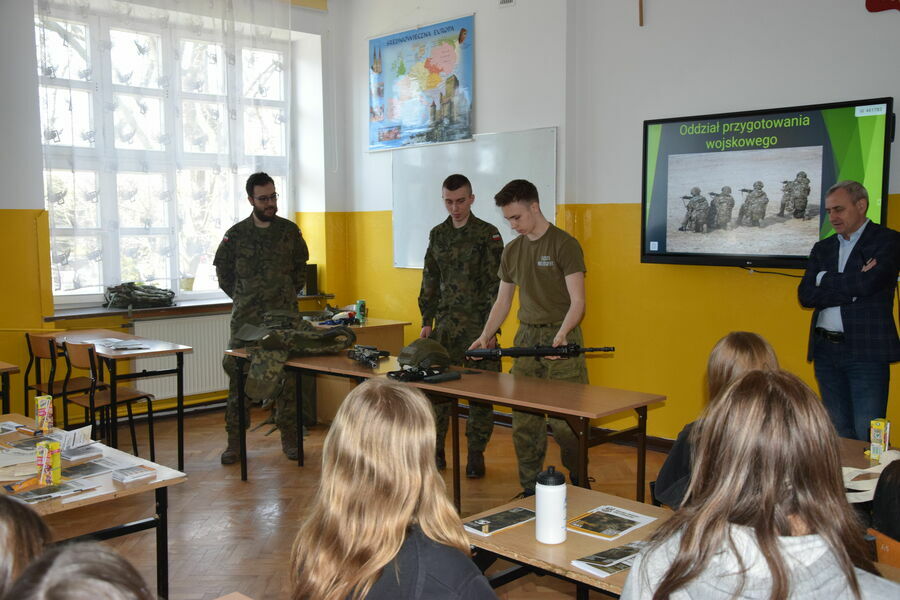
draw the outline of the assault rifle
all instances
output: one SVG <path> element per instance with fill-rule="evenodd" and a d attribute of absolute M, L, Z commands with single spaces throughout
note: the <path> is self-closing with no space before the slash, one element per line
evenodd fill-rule
<path fill-rule="evenodd" d="M 741 188 L 740 190 L 741 192 L 750 193 L 754 191 L 753 189 Z"/>
<path fill-rule="evenodd" d="M 570 358 L 583 353 L 596 352 L 615 352 L 615 347 L 582 347 L 577 344 L 572 343 L 557 347 L 537 345 L 531 347 L 485 348 L 467 350 L 464 355 L 471 358 L 490 359 L 497 359 L 503 356 L 518 357 L 553 357 Z"/>
<path fill-rule="evenodd" d="M 381 358 L 389 357 L 390 353 L 386 350 L 378 350 L 376 346 L 356 345 L 348 351 L 348 357 L 370 368 L 377 369 Z"/>

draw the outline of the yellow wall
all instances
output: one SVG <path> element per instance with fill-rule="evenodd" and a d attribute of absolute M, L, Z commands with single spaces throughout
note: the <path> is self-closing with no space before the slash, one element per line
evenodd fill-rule
<path fill-rule="evenodd" d="M 673 439 L 684 424 L 696 418 L 705 402 L 704 369 L 709 350 L 720 337 L 733 329 L 759 332 L 773 344 L 784 368 L 796 373 L 815 388 L 811 365 L 805 361 L 810 311 L 801 308 L 796 298 L 797 278 L 752 273 L 738 268 L 640 264 L 640 204 L 599 204 L 595 205 L 563 205 L 557 208 L 557 222 L 582 242 L 587 264 L 587 313 L 583 324 L 586 344 L 616 346 L 615 356 L 591 358 L 588 363 L 593 384 L 666 394 L 667 403 L 650 410 L 649 434 Z M 411 341 L 419 331 L 417 300 L 421 274 L 419 269 L 399 269 L 392 266 L 392 216 L 390 211 L 344 213 L 328 213 L 325 221 L 329 247 L 327 271 L 330 278 L 335 268 L 343 270 L 337 291 L 339 304 L 365 297 L 372 317 L 413 321 L 406 329 L 406 341 Z M 900 417 L 900 366 L 892 367 L 894 382 L 887 416 L 896 423 Z M 511 345 L 515 326 L 514 309 L 503 328 L 502 344 Z M 630 419 L 604 419 L 602 426 L 625 427 Z M 900 215 L 895 209 L 887 224 L 900 229 Z M 304 229 L 304 235 L 309 241 L 322 233 Z M 786 274 L 801 275 L 799 270 L 782 270 Z M 900 196 L 894 196 L 892 205 L 900 201 Z"/>

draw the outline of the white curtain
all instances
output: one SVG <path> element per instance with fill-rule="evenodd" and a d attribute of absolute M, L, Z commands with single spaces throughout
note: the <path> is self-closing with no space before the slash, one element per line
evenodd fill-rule
<path fill-rule="evenodd" d="M 281 198 L 289 198 L 291 91 L 291 7 L 287 0 L 38 0 L 34 8 L 46 203 L 50 215 L 52 283 L 57 303 L 98 300 L 104 287 L 126 281 L 150 283 L 175 290 L 181 298 L 199 297 L 217 291 L 212 258 L 225 229 L 250 212 L 243 186 L 248 174 L 262 170 L 272 175 Z"/>

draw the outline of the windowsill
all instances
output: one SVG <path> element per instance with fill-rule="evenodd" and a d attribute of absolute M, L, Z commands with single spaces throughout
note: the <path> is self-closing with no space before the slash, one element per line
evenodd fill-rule
<path fill-rule="evenodd" d="M 174 317 L 186 315 L 227 313 L 231 311 L 232 305 L 231 300 L 211 299 L 203 300 L 183 300 L 170 307 L 163 307 L 132 309 L 108 308 L 100 306 L 63 309 L 56 309 L 53 315 L 44 317 L 44 322 L 113 316 L 124 316 L 130 318 L 145 318 Z M 334 294 L 319 294 L 321 295 L 298 296 L 298 300 L 319 299 L 332 299 Z"/>

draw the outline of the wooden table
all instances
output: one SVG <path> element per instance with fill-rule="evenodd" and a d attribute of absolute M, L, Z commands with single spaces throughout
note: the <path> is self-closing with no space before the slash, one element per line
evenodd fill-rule
<path fill-rule="evenodd" d="M 535 540 L 535 522 L 531 521 L 488 536 L 482 536 L 467 532 L 468 540 L 476 549 L 473 557 L 483 570 L 499 558 L 515 563 L 520 566 L 492 575 L 489 579 L 494 588 L 532 572 L 548 574 L 576 583 L 578 598 L 587 598 L 588 587 L 619 595 L 630 571 L 624 571 L 602 579 L 571 565 L 570 561 L 632 542 L 647 539 L 658 526 L 672 514 L 670 510 L 594 491 L 567 485 L 567 518 L 572 518 L 599 506 L 612 505 L 656 518 L 653 522 L 611 541 L 569 531 L 565 542 L 554 545 L 543 544 Z M 515 507 L 535 508 L 535 497 L 516 500 L 507 504 L 464 518 L 469 521 Z"/>
<path fill-rule="evenodd" d="M 0 397 L 2 397 L 2 413 L 6 414 L 10 412 L 10 383 L 9 378 L 10 374 L 14 374 L 19 372 L 19 367 L 10 363 L 0 362 Z"/>
<path fill-rule="evenodd" d="M 185 482 L 187 478 L 184 473 L 131 455 L 101 444 L 105 457 L 131 464 L 144 464 L 156 470 L 155 478 L 124 484 L 113 481 L 110 473 L 94 476 L 92 480 L 101 482 L 100 487 L 70 496 L 40 502 L 29 505 L 41 515 L 53 531 L 58 541 L 80 539 L 94 539 L 103 540 L 151 529 L 156 530 L 157 589 L 160 597 L 168 598 L 168 557 L 167 512 L 168 508 L 167 487 Z M 108 510 L 109 504 L 119 499 L 143 493 L 154 491 L 155 509 L 151 517 L 120 524 L 110 524 Z M 91 532 L 73 536 L 66 535 L 67 530 L 71 531 L 72 516 L 80 512 L 87 514 L 87 518 L 92 525 L 87 529 Z M 34 420 L 20 415 L 4 415 L 4 420 L 16 421 L 26 425 L 34 426 Z M 14 432 L 0 435 L 0 441 L 9 441 L 26 437 L 22 434 Z M 63 468 L 76 463 L 63 462 Z M 94 524 L 99 525 L 99 529 L 94 529 Z"/>
<path fill-rule="evenodd" d="M 411 384 L 430 394 L 456 399 L 475 400 L 543 413 L 566 419 L 579 440 L 579 466 L 576 474 L 583 485 L 588 486 L 587 467 L 588 447 L 620 439 L 635 439 L 637 443 L 637 471 L 636 494 L 638 501 L 644 501 L 647 405 L 664 401 L 666 396 L 576 383 L 564 382 L 479 370 L 474 373 L 465 372 L 460 380 L 433 384 L 417 382 Z M 304 372 L 325 373 L 349 377 L 358 381 L 382 375 L 399 367 L 395 356 L 382 360 L 378 369 L 370 369 L 343 354 L 293 358 L 284 363 L 287 370 L 294 370 L 297 375 Z M 638 417 L 638 425 L 628 429 L 601 435 L 591 435 L 590 420 L 634 409 Z M 454 502 L 458 509 L 461 503 L 460 494 L 459 437 L 456 401 L 451 403 L 451 416 Z M 246 479 L 246 450 L 242 441 L 241 452 L 242 478 Z M 246 353 L 241 351 L 226 351 L 241 360 L 246 360 Z M 299 464 L 303 461 L 302 436 L 298 436 Z M 239 404 L 243 407 L 243 381 L 239 386 Z M 302 410 L 297 416 L 302 425 Z M 297 399 L 299 411 L 299 378 Z"/>
<path fill-rule="evenodd" d="M 113 447 L 117 447 L 117 425 L 118 417 L 116 408 L 117 382 L 150 377 L 169 375 L 175 375 L 177 380 L 177 462 L 179 471 L 184 471 L 184 354 L 192 351 L 192 347 L 163 341 L 148 339 L 118 331 L 102 329 L 87 329 L 56 332 L 44 334 L 39 333 L 32 336 L 53 339 L 58 346 L 67 341 L 73 343 L 89 343 L 99 339 L 110 338 L 140 341 L 147 348 L 123 350 L 116 350 L 100 345 L 95 345 L 95 354 L 103 360 L 109 374 L 111 413 L 116 423 L 110 429 L 110 442 Z M 122 374 L 117 373 L 117 361 L 129 360 L 162 356 L 175 355 L 176 365 L 174 369 L 150 371 L 145 370 Z"/>

